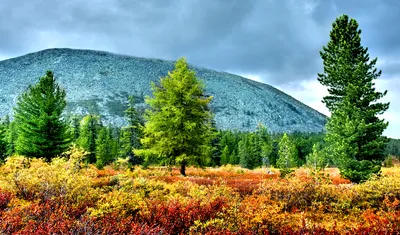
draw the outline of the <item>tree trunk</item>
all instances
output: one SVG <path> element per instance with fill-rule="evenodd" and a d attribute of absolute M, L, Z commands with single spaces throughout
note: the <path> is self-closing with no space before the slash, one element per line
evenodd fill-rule
<path fill-rule="evenodd" d="M 185 173 L 186 168 L 186 164 L 184 160 L 181 164 L 180 173 L 182 176 L 186 176 L 186 171 Z"/>

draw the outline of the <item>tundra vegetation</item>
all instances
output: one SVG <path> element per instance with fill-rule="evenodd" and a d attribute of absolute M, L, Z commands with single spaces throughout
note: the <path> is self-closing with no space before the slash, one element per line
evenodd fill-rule
<path fill-rule="evenodd" d="M 400 193 L 399 140 L 389 140 L 381 135 L 388 123 L 378 117 L 390 104 L 378 102 L 386 93 L 375 92 L 374 81 L 382 73 L 375 68 L 376 59 L 370 61 L 366 48 L 361 46 L 360 30 L 355 20 L 343 15 L 334 22 L 328 44 L 321 52 L 325 71 L 318 75 L 321 83 L 329 88 L 330 95 L 323 100 L 332 114 L 327 123 L 327 133 L 271 133 L 261 122 L 253 133 L 217 129 L 209 105 L 213 98 L 206 95 L 203 84 L 183 57 L 177 61 L 174 70 L 156 84 L 152 84 L 153 96 L 145 98 L 149 108 L 142 117 L 136 110 L 133 96 L 127 97 L 125 113 L 128 125 L 120 128 L 103 124 L 102 116 L 91 115 L 66 117 L 62 115 L 66 104 L 64 91 L 57 83 L 53 72 L 49 71 L 19 97 L 12 120 L 6 116 L 0 121 L 0 233 L 5 234 L 398 234 L 400 230 Z"/>

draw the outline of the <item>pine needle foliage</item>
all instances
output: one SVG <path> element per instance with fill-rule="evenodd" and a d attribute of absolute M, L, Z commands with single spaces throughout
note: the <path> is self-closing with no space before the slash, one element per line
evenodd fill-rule
<path fill-rule="evenodd" d="M 181 166 L 181 174 L 185 176 L 185 167 L 188 165 L 206 165 L 210 157 L 211 120 L 212 116 L 208 106 L 212 98 L 204 96 L 204 85 L 196 76 L 195 72 L 189 68 L 185 58 L 181 58 L 175 64 L 175 69 L 165 77 L 161 79 L 159 85 L 152 83 L 153 98 L 147 97 L 146 102 L 152 108 L 146 111 L 145 117 L 147 121 L 143 131 L 144 137 L 140 140 L 144 148 L 135 150 L 135 154 L 148 158 L 152 156 L 158 157 L 166 164 L 177 164 Z"/>
<path fill-rule="evenodd" d="M 324 66 L 324 72 L 318 75 L 320 83 L 327 87 L 330 94 L 322 99 L 332 114 L 327 124 L 327 132 L 326 141 L 328 145 L 329 153 L 333 158 L 333 162 L 340 168 L 342 175 L 354 182 L 366 181 L 373 173 L 377 173 L 380 169 L 379 164 L 384 160 L 384 150 L 388 139 L 381 135 L 389 123 L 379 118 L 389 107 L 389 103 L 378 102 L 387 94 L 387 91 L 379 92 L 375 90 L 375 80 L 381 76 L 381 71 L 376 69 L 377 58 L 370 60 L 368 50 L 361 45 L 361 31 L 356 20 L 350 18 L 346 15 L 342 15 L 333 23 L 330 35 L 330 40 L 320 53 Z"/>
<path fill-rule="evenodd" d="M 62 116 L 62 113 L 66 105 L 66 92 L 57 84 L 52 71 L 47 71 L 46 75 L 40 78 L 38 83 L 29 87 L 23 94 L 18 97 L 17 105 L 14 110 L 15 112 L 15 120 L 17 127 L 18 137 L 16 141 L 16 153 L 29 157 L 44 158 L 47 162 L 59 155 L 67 149 L 70 142 L 70 137 L 68 133 L 68 128 L 66 123 Z"/>
<path fill-rule="evenodd" d="M 132 165 L 137 165 L 142 163 L 142 159 L 135 155 L 133 152 L 134 149 L 139 149 L 141 145 L 140 142 L 141 130 L 142 124 L 142 120 L 134 106 L 134 100 L 133 96 L 129 96 L 128 99 L 127 109 L 125 111 L 125 116 L 129 124 L 121 130 L 121 143 L 120 154 L 122 158 L 128 158 L 129 163 Z"/>

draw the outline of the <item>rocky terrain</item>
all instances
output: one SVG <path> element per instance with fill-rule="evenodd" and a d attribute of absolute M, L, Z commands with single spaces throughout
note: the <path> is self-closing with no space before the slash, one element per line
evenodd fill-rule
<path fill-rule="evenodd" d="M 128 95 L 134 95 L 138 111 L 147 108 L 144 99 L 147 95 L 151 95 L 150 83 L 166 75 L 168 71 L 173 69 L 174 61 L 133 57 L 97 51 L 68 49 L 49 49 L 6 60 L 0 62 L 0 117 L 8 114 L 12 115 L 12 108 L 16 103 L 17 98 L 29 85 L 37 82 L 39 77 L 45 75 L 46 70 L 52 70 L 61 86 L 66 89 L 68 104 L 65 115 L 94 113 L 102 116 L 105 123 L 120 125 L 125 123 L 123 116 L 126 102 Z M 326 120 L 325 116 L 272 86 L 251 80 L 235 75 L 192 66 L 198 76 L 206 84 L 206 94 L 214 97 L 211 106 L 218 128 L 223 129 L 254 130 L 259 122 L 263 123 L 271 132 L 290 132 L 295 131 L 318 132 L 323 130 Z"/>

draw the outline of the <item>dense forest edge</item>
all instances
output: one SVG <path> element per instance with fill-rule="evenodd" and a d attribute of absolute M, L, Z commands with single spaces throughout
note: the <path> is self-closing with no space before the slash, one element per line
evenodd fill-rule
<path fill-rule="evenodd" d="M 173 70 L 151 86 L 153 94 L 145 99 L 149 107 L 142 114 L 136 110 L 134 96 L 126 96 L 125 117 L 128 125 L 121 127 L 103 124 L 102 117 L 94 114 L 65 116 L 66 92 L 57 82 L 55 74 L 50 70 L 18 97 L 12 121 L 7 115 L 0 121 L 0 233 L 9 234 L 269 234 L 398 234 L 400 230 L 400 140 L 388 138 L 382 135 L 389 123 L 377 117 L 388 109 L 390 104 L 378 102 L 387 92 L 375 91 L 374 82 L 382 73 L 375 68 L 377 58 L 370 60 L 367 49 L 362 46 L 357 21 L 343 14 L 333 23 L 329 42 L 320 52 L 325 72 L 318 74 L 318 79 L 331 93 L 322 100 L 332 114 L 326 125 L 326 132 L 316 133 L 293 132 L 289 133 L 272 133 L 261 122 L 253 132 L 217 129 L 209 104 L 214 97 L 204 95 L 205 85 L 189 67 L 185 58 L 178 59 Z"/>

